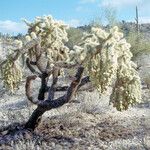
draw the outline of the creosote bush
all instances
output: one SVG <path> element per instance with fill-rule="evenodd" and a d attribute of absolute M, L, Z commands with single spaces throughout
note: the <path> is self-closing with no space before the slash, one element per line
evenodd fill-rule
<path fill-rule="evenodd" d="M 3 75 L 4 85 L 13 91 L 21 79 L 21 68 L 20 70 L 17 62 L 22 54 L 26 56 L 26 63 L 32 74 L 31 76 L 27 77 L 26 84 L 26 93 L 27 97 L 30 101 L 38 106 L 32 114 L 25 127 L 28 128 L 35 129 L 38 118 L 45 112 L 51 109 L 59 107 L 68 102 L 82 86 L 89 82 L 98 90 L 100 95 L 107 91 L 108 87 L 112 86 L 113 88 L 110 101 L 116 109 L 120 111 L 128 109 L 129 106 L 141 100 L 141 84 L 139 76 L 136 70 L 136 65 L 131 61 L 132 55 L 130 51 L 130 45 L 124 37 L 123 33 L 120 32 L 117 26 L 112 28 L 107 32 L 98 27 L 93 27 L 90 33 L 85 33 L 78 44 L 74 45 L 72 49 L 69 49 L 66 45 L 68 38 L 66 31 L 69 27 L 62 22 L 56 20 L 51 16 L 46 16 L 42 17 L 38 17 L 31 23 L 25 20 L 28 27 L 28 32 L 24 41 L 15 41 L 19 48 L 11 54 L 8 55 L 7 59 L 3 61 L 0 65 Z M 63 71 L 64 68 L 69 70 L 73 68 L 78 70 L 70 85 L 66 87 L 62 86 L 58 88 L 57 82 L 59 77 Z M 32 96 L 31 82 L 37 78 L 41 78 L 41 86 L 39 92 L 38 99 Z M 55 92 L 62 90 L 67 92 L 64 95 L 56 99 L 54 97 Z M 52 79 L 52 84 L 48 87 L 48 80 Z M 86 71 L 86 76 L 82 73 Z M 46 92 L 49 96 L 46 97 Z"/>

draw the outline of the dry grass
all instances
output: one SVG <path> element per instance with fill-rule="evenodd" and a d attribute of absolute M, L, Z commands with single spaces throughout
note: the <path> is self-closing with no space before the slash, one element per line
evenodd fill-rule
<path fill-rule="evenodd" d="M 96 91 L 90 92 L 82 92 L 77 94 L 71 102 L 65 105 L 58 109 L 55 109 L 45 113 L 41 123 L 36 130 L 34 134 L 32 133 L 27 133 L 18 139 L 17 140 L 13 140 L 7 144 L 3 144 L 0 149 L 8 150 L 23 150 L 27 149 L 32 150 L 41 150 L 48 149 L 46 150 L 54 149 L 59 150 L 63 149 L 67 150 L 74 149 L 94 149 L 115 150 L 132 149 L 139 150 L 150 149 L 150 123 L 150 106 L 148 105 L 149 101 L 149 94 L 146 89 L 143 94 L 144 103 L 139 105 L 124 112 L 119 112 L 115 110 L 112 106 L 109 106 L 109 95 L 110 91 L 104 95 L 100 97 Z M 17 91 L 15 95 L 9 95 L 5 92 L 1 94 L 0 115 L 0 127 L 5 126 L 14 122 L 22 122 L 26 121 L 33 110 L 35 106 L 28 104 L 24 95 L 23 87 Z M 37 85 L 34 85 L 34 91 L 38 90 L 36 89 Z"/>

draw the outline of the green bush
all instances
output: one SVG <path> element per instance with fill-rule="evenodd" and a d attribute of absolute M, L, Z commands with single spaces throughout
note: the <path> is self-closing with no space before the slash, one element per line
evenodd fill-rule
<path fill-rule="evenodd" d="M 130 31 L 126 38 L 127 40 L 131 45 L 131 51 L 133 55 L 133 59 L 134 59 L 140 54 L 146 53 L 150 52 L 150 41 L 147 39 L 146 38 L 143 33 L 139 33 L 139 34 L 135 31 Z"/>
<path fill-rule="evenodd" d="M 67 45 L 71 50 L 75 44 L 76 45 L 80 42 L 82 37 L 83 37 L 83 33 L 82 30 L 75 28 L 72 27 L 67 30 L 69 42 L 68 40 Z"/>

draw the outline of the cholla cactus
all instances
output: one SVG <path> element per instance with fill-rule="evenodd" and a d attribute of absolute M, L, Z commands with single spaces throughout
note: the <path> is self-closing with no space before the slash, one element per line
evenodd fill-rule
<path fill-rule="evenodd" d="M 135 70 L 136 66 L 131 60 L 132 55 L 130 51 L 130 44 L 124 39 L 123 34 L 119 31 L 118 27 L 114 27 L 108 32 L 99 28 L 93 27 L 90 34 L 86 33 L 83 37 L 80 44 L 74 46 L 72 50 L 65 46 L 65 44 L 68 40 L 66 29 L 68 28 L 66 25 L 59 21 L 54 20 L 51 16 L 46 16 L 42 17 L 37 17 L 33 23 L 25 21 L 29 28 L 23 45 L 27 44 L 37 39 L 40 39 L 38 43 L 35 44 L 29 48 L 25 47 L 26 51 L 21 52 L 21 48 L 20 53 L 28 55 L 29 59 L 28 63 L 30 70 L 37 74 L 41 77 L 45 72 L 49 75 L 51 75 L 45 71 L 52 69 L 54 74 L 54 69 L 58 69 L 57 71 L 66 67 L 68 68 L 76 66 L 80 66 L 84 67 L 93 84 L 98 90 L 102 94 L 107 90 L 110 85 L 112 85 L 112 81 L 116 80 L 115 84 L 113 88 L 111 96 L 110 101 L 117 110 L 124 110 L 128 108 L 130 104 L 134 104 L 135 102 L 139 102 L 141 93 L 140 80 L 137 71 Z M 8 82 L 10 78 L 14 78 L 12 74 L 14 68 L 18 70 L 16 66 L 14 66 L 14 62 L 9 60 L 5 65 L 9 67 L 4 72 L 4 76 Z M 18 84 L 21 78 L 20 77 L 16 80 L 12 79 L 11 83 L 7 82 L 6 83 L 10 88 L 14 88 L 13 84 Z M 30 62 L 34 63 L 37 67 L 39 69 L 40 73 L 35 70 L 30 66 Z M 20 48 L 22 47 L 22 43 L 20 41 L 16 41 L 16 45 Z M 44 67 L 42 66 L 45 61 L 47 63 Z M 32 78 L 35 79 L 35 76 Z"/>
<path fill-rule="evenodd" d="M 105 92 L 112 83 L 113 80 L 116 80 L 116 83 L 112 92 L 110 102 L 114 104 L 112 105 L 118 109 L 116 110 L 125 110 L 129 107 L 130 103 L 132 105 L 137 102 L 141 101 L 141 84 L 140 79 L 138 73 L 135 69 L 136 69 L 136 64 L 134 64 L 131 60 L 132 54 L 130 51 L 130 44 L 126 42 L 126 41 L 123 37 L 123 33 L 119 32 L 118 27 L 111 28 L 109 33 L 99 28 L 92 28 L 91 34 L 83 36 L 83 43 L 80 44 L 83 46 L 76 46 L 74 47 L 74 51 L 70 51 L 71 56 L 74 56 L 74 61 L 81 63 L 85 66 L 92 82 L 101 94 Z"/>
<path fill-rule="evenodd" d="M 114 104 L 112 105 L 117 108 L 117 110 L 121 111 L 122 110 L 127 110 L 130 104 L 133 105 L 135 103 L 140 102 L 141 98 L 141 84 L 140 79 L 137 72 L 132 68 L 131 67 L 129 68 L 125 65 L 120 65 L 117 71 L 117 77 L 115 85 L 113 89 L 113 91 L 110 98 L 110 102 Z"/>
<path fill-rule="evenodd" d="M 69 50 L 64 44 L 68 39 L 66 30 L 67 26 L 62 23 L 55 20 L 50 16 L 45 16 L 43 17 L 37 17 L 33 23 L 29 23 L 25 21 L 29 28 L 26 40 L 23 44 L 19 41 L 15 41 L 17 46 L 20 47 L 13 53 L 8 55 L 6 60 L 0 63 L 0 67 L 2 70 L 4 82 L 7 87 L 13 91 L 17 86 L 21 78 L 21 70 L 16 63 L 20 55 L 24 54 L 28 57 L 26 60 L 27 66 L 33 74 L 33 75 L 27 77 L 25 87 L 26 95 L 29 101 L 39 106 L 34 111 L 25 125 L 24 128 L 34 130 L 39 122 L 41 117 L 45 112 L 54 108 L 57 108 L 70 101 L 80 87 L 90 82 L 96 87 L 100 94 L 103 94 L 111 84 L 113 88 L 110 98 L 110 102 L 118 111 L 125 110 L 130 106 L 137 102 L 141 99 L 141 85 L 138 73 L 136 70 L 136 66 L 131 60 L 132 55 L 130 51 L 130 46 L 123 37 L 123 34 L 119 31 L 117 27 L 112 28 L 109 32 L 107 32 L 99 28 L 92 28 L 91 33 L 89 34 L 85 34 L 80 44 L 74 46 L 72 50 Z M 66 86 L 58 87 L 59 70 L 64 68 L 77 68 L 77 72 L 70 85 Z M 31 87 L 32 83 L 38 76 L 41 80 L 41 84 L 37 99 L 32 94 L 32 89 Z M 55 98 L 55 91 L 66 91 L 66 93 L 60 97 Z M 52 79 L 51 85 L 49 86 L 48 79 Z M 84 71 L 86 71 L 86 75 L 84 78 Z M 113 81 L 115 81 L 115 85 L 112 85 Z M 48 78 L 51 76 L 52 74 L 52 78 Z"/>
<path fill-rule="evenodd" d="M 72 52 L 75 57 L 74 60 L 76 60 L 78 62 L 82 62 L 86 69 L 89 75 L 91 80 L 100 92 L 101 93 L 105 92 L 107 89 L 107 87 L 111 85 L 113 77 L 116 75 L 117 66 L 118 64 L 117 60 L 118 56 L 117 48 L 118 48 L 117 42 L 122 38 L 122 34 L 118 32 L 118 33 L 117 37 L 115 34 L 109 33 L 99 28 L 92 28 L 91 34 L 87 35 L 87 33 L 84 38 L 83 36 L 83 42 L 79 45 L 83 45 L 79 47 L 79 46 Z M 113 30 L 116 30 L 113 32 L 117 32 L 116 26 Z"/>
<path fill-rule="evenodd" d="M 7 45 L 9 49 L 6 48 L 5 53 L 3 49 L 4 54 L 2 59 L 4 58 L 8 58 L 3 62 L 1 63 L 4 64 L 0 67 L 1 71 L 1 75 L 3 80 L 4 86 L 8 89 L 13 93 L 14 93 L 14 90 L 17 89 L 20 82 L 22 78 L 22 70 L 18 62 L 16 62 L 17 56 L 18 58 L 18 52 L 16 56 L 14 54 L 15 49 L 20 49 L 22 48 L 22 44 L 23 44 L 21 40 L 17 40 L 9 39 L 9 43 L 8 41 Z"/>
<path fill-rule="evenodd" d="M 18 64 L 14 62 L 10 59 L 8 59 L 4 66 L 4 68 L 2 70 L 2 75 L 5 87 L 10 90 L 11 90 L 12 93 L 14 93 L 14 89 L 15 91 L 16 87 L 17 89 L 20 82 L 22 79 L 22 71 L 19 65 L 16 65 Z"/>
<path fill-rule="evenodd" d="M 140 102 L 141 98 L 141 82 L 137 71 L 136 70 L 136 64 L 134 64 L 131 60 L 132 54 L 130 51 L 130 47 L 131 47 L 129 43 L 127 43 L 125 39 L 121 39 L 120 41 L 119 39 L 117 46 L 118 56 L 118 60 L 117 77 L 116 81 L 111 97 L 110 102 L 112 102 L 115 108 L 116 106 L 117 110 L 127 110 L 130 104 L 132 105 L 135 103 Z"/>
<path fill-rule="evenodd" d="M 46 53 L 47 57 L 51 63 L 54 62 L 58 61 L 62 61 L 68 59 L 68 48 L 63 44 L 68 41 L 68 39 L 66 29 L 69 27 L 63 23 L 64 22 L 54 20 L 52 17 L 53 16 L 45 16 L 43 17 L 37 17 L 33 23 L 28 23 L 30 22 L 25 21 L 26 23 L 29 27 L 28 31 L 28 35 L 26 37 L 26 42 L 28 42 L 32 40 L 33 39 L 40 38 L 41 40 L 42 53 Z M 30 57 L 33 57 L 34 54 L 35 56 L 35 52 L 34 49 L 30 50 L 31 54 L 32 52 L 32 56 L 30 54 Z"/>

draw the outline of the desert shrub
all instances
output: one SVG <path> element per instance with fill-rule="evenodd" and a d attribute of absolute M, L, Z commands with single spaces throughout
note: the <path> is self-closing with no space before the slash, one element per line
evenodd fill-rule
<path fill-rule="evenodd" d="M 77 45 L 80 41 L 83 35 L 82 29 L 81 31 L 80 29 L 71 27 L 71 29 L 70 27 L 67 31 L 68 35 L 68 39 L 69 39 L 67 43 L 67 46 L 72 49 L 74 45 Z"/>
<path fill-rule="evenodd" d="M 146 38 L 144 35 L 145 34 L 139 33 L 139 35 L 136 31 L 132 30 L 134 31 L 131 31 L 128 33 L 126 39 L 127 37 L 127 41 L 131 44 L 131 51 L 133 55 L 133 59 L 134 59 L 139 55 L 145 53 L 149 53 L 150 51 L 150 41 L 147 39 Z"/>

